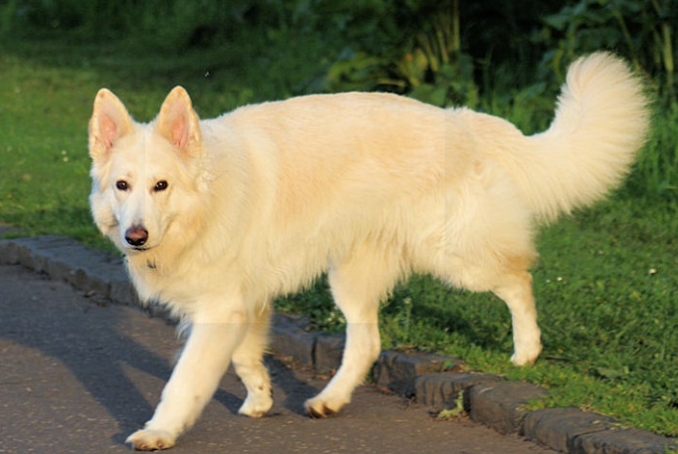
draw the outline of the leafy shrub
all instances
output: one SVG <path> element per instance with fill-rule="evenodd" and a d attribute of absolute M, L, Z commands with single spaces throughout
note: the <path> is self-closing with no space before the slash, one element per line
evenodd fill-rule
<path fill-rule="evenodd" d="M 632 61 L 636 67 L 655 77 L 658 86 L 663 87 L 670 101 L 675 101 L 675 75 L 676 69 L 674 59 L 676 37 L 674 36 L 675 26 L 678 22 L 678 3 L 671 0 L 653 0 L 645 2 L 638 2 L 634 0 L 581 0 L 576 2 L 567 2 L 559 12 L 543 17 L 544 28 L 535 41 L 541 42 L 549 48 L 542 60 L 541 65 L 557 73 L 562 81 L 566 64 L 580 54 L 601 49 L 612 49 L 624 55 Z"/>

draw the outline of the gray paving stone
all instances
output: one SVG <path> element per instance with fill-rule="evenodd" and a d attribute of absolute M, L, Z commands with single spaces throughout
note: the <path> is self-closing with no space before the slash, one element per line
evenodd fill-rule
<path fill-rule="evenodd" d="M 18 263 L 31 268 L 39 272 L 45 272 L 53 279 L 67 281 L 84 292 L 95 293 L 104 298 L 111 298 L 112 283 L 120 283 L 130 286 L 122 264 L 122 260 L 104 251 L 84 246 L 70 238 L 58 236 L 41 236 L 39 237 L 23 238 L 0 241 L 0 261 L 7 263 Z"/>
<path fill-rule="evenodd" d="M 526 437 L 539 442 L 553 449 L 565 452 L 586 452 L 575 450 L 575 442 L 579 436 L 608 430 L 615 427 L 615 421 L 611 418 L 573 408 L 554 408 L 552 409 L 544 409 L 531 412 L 525 417 L 523 432 Z"/>
<path fill-rule="evenodd" d="M 460 392 L 468 389 L 472 386 L 480 383 L 495 382 L 500 380 L 498 376 L 487 374 L 478 374 L 462 372 L 451 373 L 449 372 L 444 372 L 420 376 L 415 379 L 415 394 L 418 402 L 429 407 L 434 411 L 439 411 L 451 408 L 455 408 Z M 468 412 L 467 403 L 468 399 L 465 397 L 465 406 Z"/>
<path fill-rule="evenodd" d="M 506 381 L 508 382 L 484 383 L 473 386 L 470 390 L 469 397 L 470 415 L 471 419 L 485 424 L 502 433 L 512 433 L 521 431 L 523 420 L 528 412 L 524 409 L 524 405 L 531 401 L 546 396 L 546 390 L 537 386 L 523 382 Z"/>
<path fill-rule="evenodd" d="M 0 240 L 0 262 L 4 264 L 20 264 L 33 268 L 25 261 L 32 260 L 32 256 L 29 251 L 18 242 L 18 240 Z"/>
<path fill-rule="evenodd" d="M 391 351 L 383 351 L 375 365 L 373 371 L 374 378 L 378 386 L 384 387 L 392 390 L 402 395 L 409 396 L 415 395 L 415 379 L 420 376 L 441 372 L 446 369 L 451 369 L 462 362 L 455 358 L 437 355 L 414 352 L 403 353 Z"/>
<path fill-rule="evenodd" d="M 127 277 L 125 275 L 125 278 L 120 280 L 112 280 L 110 290 L 110 299 L 120 304 L 139 306 L 140 302 L 135 289 Z"/>
<path fill-rule="evenodd" d="M 317 372 L 322 374 L 329 373 L 337 370 L 341 364 L 343 352 L 345 347 L 346 336 L 343 334 L 335 334 L 333 335 L 319 334 L 316 339 L 314 354 L 314 366 Z"/>
<path fill-rule="evenodd" d="M 664 454 L 668 448 L 678 449 L 678 442 L 674 439 L 663 437 L 646 431 L 635 429 L 622 429 L 618 430 L 610 430 L 586 434 L 580 436 L 575 439 L 572 448 L 570 452 L 574 454 Z"/>
<path fill-rule="evenodd" d="M 283 314 L 275 314 L 271 331 L 271 347 L 275 352 L 285 356 L 292 356 L 295 360 L 307 365 L 313 365 L 317 334 L 305 330 L 306 323 L 290 316 Z"/>

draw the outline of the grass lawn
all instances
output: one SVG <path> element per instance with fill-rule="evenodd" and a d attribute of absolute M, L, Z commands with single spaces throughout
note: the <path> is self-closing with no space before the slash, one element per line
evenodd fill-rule
<path fill-rule="evenodd" d="M 675 106 L 658 116 L 651 144 L 645 150 L 629 183 L 605 202 L 544 228 L 539 239 L 540 259 L 533 271 L 545 349 L 536 367 L 516 369 L 508 361 L 512 348 L 509 313 L 502 303 L 489 295 L 467 293 L 443 287 L 426 277 L 416 277 L 407 285 L 399 286 L 383 309 L 382 331 L 385 347 L 419 347 L 465 358 L 470 369 L 503 374 L 511 378 L 528 380 L 552 389 L 550 399 L 537 405 L 582 407 L 612 415 L 631 425 L 674 436 L 678 435 L 678 302 L 674 294 L 678 286 L 677 261 L 678 219 L 675 198 L 678 110 Z M 16 225 L 30 235 L 52 233 L 71 236 L 87 244 L 108 247 L 95 230 L 88 211 L 89 163 L 86 147 L 86 128 L 96 90 L 106 85 L 119 95 L 138 119 L 149 120 L 172 85 L 182 84 L 190 91 L 200 114 L 207 117 L 249 102 L 287 97 L 299 91 L 321 66 L 321 51 L 316 48 L 318 66 L 303 65 L 288 57 L 276 62 L 274 49 L 262 58 L 251 59 L 243 49 L 220 49 L 168 58 L 150 54 L 134 54 L 113 45 L 105 46 L 0 42 L 0 109 L 0 222 Z M 341 330 L 342 319 L 330 303 L 322 280 L 309 291 L 280 300 L 281 308 L 309 313 L 319 328 Z M 536 115 L 519 107 L 502 111 L 521 123 Z"/>

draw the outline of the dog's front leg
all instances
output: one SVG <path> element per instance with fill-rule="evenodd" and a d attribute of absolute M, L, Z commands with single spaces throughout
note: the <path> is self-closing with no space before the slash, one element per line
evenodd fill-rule
<path fill-rule="evenodd" d="M 233 352 L 241 341 L 247 328 L 247 319 L 243 312 L 195 317 L 190 336 L 170 379 L 163 391 L 161 400 L 151 420 L 145 424 L 145 428 L 134 433 L 128 437 L 127 441 L 134 449 L 148 451 L 172 448 L 178 436 L 192 425 L 214 393 L 222 376 L 228 367 Z"/>

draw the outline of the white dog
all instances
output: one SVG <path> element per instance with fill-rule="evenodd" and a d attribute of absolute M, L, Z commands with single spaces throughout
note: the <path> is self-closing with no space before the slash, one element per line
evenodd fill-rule
<path fill-rule="evenodd" d="M 215 119 L 199 121 L 186 91 L 178 86 L 167 96 L 155 121 L 145 125 L 134 122 L 119 99 L 104 88 L 97 94 L 88 132 L 93 184 L 90 200 L 95 223 L 127 257 L 128 270 L 142 299 L 164 303 L 191 324 L 190 336 L 151 420 L 127 440 L 140 451 L 168 448 L 194 423 L 232 361 L 248 392 L 240 413 L 258 418 L 272 407 L 270 379 L 262 362 L 272 298 L 298 290 L 328 269 L 333 297 L 348 321 L 346 347 L 341 368 L 321 394 L 305 402 L 309 415 L 320 418 L 342 409 L 379 354 L 378 305 L 397 282 L 414 272 L 429 273 L 450 284 L 475 291 L 491 291 L 507 303 L 512 316 L 516 366 L 534 363 L 542 349 L 529 271 L 536 255 L 533 242 L 536 221 L 547 221 L 600 198 L 625 175 L 647 135 L 649 116 L 642 85 L 623 62 L 608 53 L 596 53 L 571 65 L 552 125 L 544 133 L 527 137 L 505 120 L 464 109 L 441 109 L 396 95 L 357 93 L 308 96 L 244 107 Z"/>

